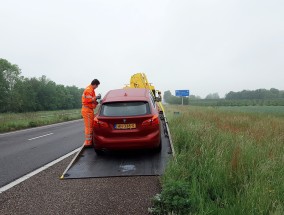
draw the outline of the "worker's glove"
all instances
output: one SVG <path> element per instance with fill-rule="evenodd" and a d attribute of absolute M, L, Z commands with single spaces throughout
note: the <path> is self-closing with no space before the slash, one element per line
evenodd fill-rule
<path fill-rule="evenodd" d="M 98 94 L 96 97 L 96 99 L 101 99 L 101 94 Z"/>

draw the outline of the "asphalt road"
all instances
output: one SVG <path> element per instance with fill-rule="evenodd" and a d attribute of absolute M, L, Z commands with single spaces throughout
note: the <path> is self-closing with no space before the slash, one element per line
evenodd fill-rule
<path fill-rule="evenodd" d="M 148 214 L 148 209 L 152 204 L 152 199 L 154 195 L 161 192 L 159 177 L 155 176 L 147 176 L 99 178 L 59 180 L 60 176 L 73 157 L 72 155 L 64 160 L 6 191 L 0 195 L 0 214 L 3 215 L 36 215 L 41 214 L 48 215 L 61 214 L 96 215 L 144 215 Z"/>
<path fill-rule="evenodd" d="M 68 153 L 81 146 L 84 140 L 83 121 L 81 120 L 74 121 L 46 126 L 37 128 L 2 134 L 0 134 L 0 187 L 1 187 L 30 172 L 41 167 L 46 164 Z"/>
<path fill-rule="evenodd" d="M 143 215 L 148 214 L 148 208 L 152 206 L 152 199 L 154 195 L 161 192 L 160 177 L 156 176 L 142 176 L 78 179 L 59 180 L 61 175 L 74 156 L 74 154 L 67 158 L 23 182 L 0 194 L 0 214 L 6 215 L 15 214 L 85 214 L 112 215 Z M 83 128 L 83 121 L 79 120 L 66 123 L 15 132 L 12 133 L 0 134 L 0 187 L 68 153 L 79 147 L 83 144 L 84 135 Z"/>

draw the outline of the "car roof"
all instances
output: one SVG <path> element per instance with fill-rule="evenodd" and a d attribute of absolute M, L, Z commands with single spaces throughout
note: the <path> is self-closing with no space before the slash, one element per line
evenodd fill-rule
<path fill-rule="evenodd" d="M 140 88 L 126 88 L 124 89 L 119 89 L 111 90 L 107 93 L 102 101 L 102 103 L 110 102 L 129 101 L 148 101 L 149 99 L 149 91 L 148 89 Z"/>

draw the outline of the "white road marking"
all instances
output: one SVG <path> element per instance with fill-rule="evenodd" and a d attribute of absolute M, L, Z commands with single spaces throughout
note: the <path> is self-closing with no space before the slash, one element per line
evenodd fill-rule
<path fill-rule="evenodd" d="M 47 164 L 32 172 L 27 174 L 16 180 L 0 188 L 0 194 L 22 182 L 28 179 L 44 170 L 50 167 L 66 158 L 75 153 L 78 152 L 81 147 L 78 148 L 63 156 Z"/>
<path fill-rule="evenodd" d="M 50 133 L 45 135 L 44 135 L 32 138 L 28 139 L 29 141 L 32 140 L 40 138 L 51 135 L 54 133 Z"/>

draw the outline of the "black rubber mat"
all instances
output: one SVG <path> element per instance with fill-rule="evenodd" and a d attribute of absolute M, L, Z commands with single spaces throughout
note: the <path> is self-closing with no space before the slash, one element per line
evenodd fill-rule
<path fill-rule="evenodd" d="M 85 178 L 98 177 L 130 176 L 141 176 L 160 175 L 164 172 L 167 162 L 172 155 L 171 145 L 167 135 L 162 132 L 162 149 L 160 153 L 155 152 L 147 150 L 132 151 L 124 152 L 107 152 L 104 154 L 98 156 L 95 152 L 93 148 L 83 148 L 81 152 L 78 157 L 73 164 L 65 173 L 63 177 L 65 179 Z"/>

